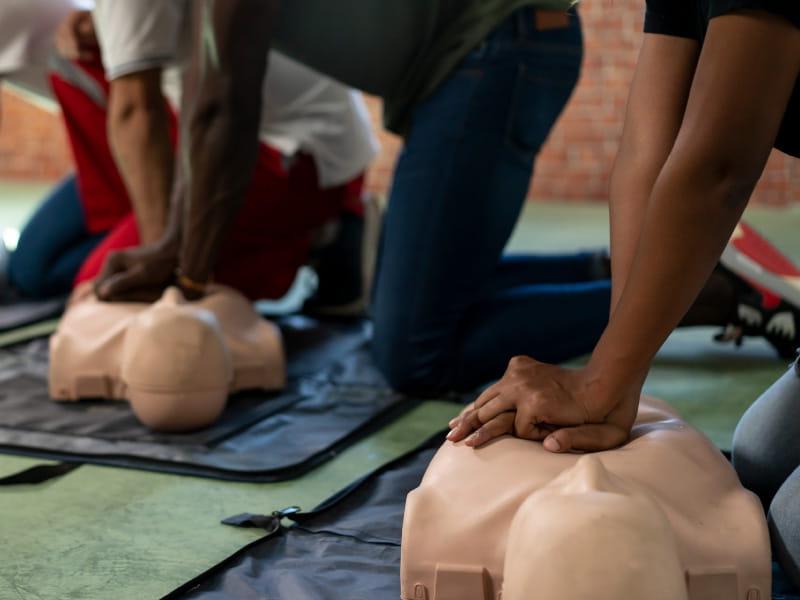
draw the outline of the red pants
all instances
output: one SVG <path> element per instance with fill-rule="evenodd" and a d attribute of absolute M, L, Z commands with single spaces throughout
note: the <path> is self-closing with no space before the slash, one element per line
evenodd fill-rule
<path fill-rule="evenodd" d="M 363 175 L 347 184 L 327 189 L 320 189 L 313 157 L 299 153 L 287 169 L 278 151 L 261 143 L 256 169 L 241 209 L 223 246 L 215 273 L 215 280 L 234 287 L 252 299 L 280 297 L 289 289 L 299 267 L 306 263 L 313 233 L 323 224 L 336 218 L 342 211 L 359 212 Z M 86 92 L 87 80 L 55 72 L 51 77 L 54 91 L 62 108 L 76 165 L 78 182 L 87 225 L 90 232 L 109 232 L 83 264 L 75 280 L 75 284 L 97 277 L 108 252 L 139 245 L 139 236 L 129 197 L 108 145 L 106 128 L 108 89 L 100 63 L 71 63 L 96 82 L 97 88 Z M 98 104 L 98 90 L 102 90 L 106 103 Z M 175 122 L 173 116 L 171 137 L 175 138 Z"/>

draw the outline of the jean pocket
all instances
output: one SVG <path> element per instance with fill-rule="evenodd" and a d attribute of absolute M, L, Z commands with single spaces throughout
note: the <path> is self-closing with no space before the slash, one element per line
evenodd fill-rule
<path fill-rule="evenodd" d="M 575 87 L 578 78 L 580 56 L 572 65 L 570 60 L 563 64 L 536 65 L 526 64 L 520 65 L 515 83 L 508 123 L 506 139 L 508 144 L 521 155 L 524 160 L 530 160 L 538 153 L 568 101 Z"/>

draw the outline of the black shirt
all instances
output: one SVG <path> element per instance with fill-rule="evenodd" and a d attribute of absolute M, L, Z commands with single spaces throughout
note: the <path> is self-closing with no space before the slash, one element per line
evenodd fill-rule
<path fill-rule="evenodd" d="M 742 9 L 761 10 L 785 17 L 800 29 L 800 0 L 647 0 L 647 9 L 645 19 L 645 32 L 690 38 L 702 42 L 710 19 L 732 11 Z M 780 131 L 776 140 L 775 147 L 795 157 L 800 157 L 800 78 L 795 86 L 781 125 Z"/>

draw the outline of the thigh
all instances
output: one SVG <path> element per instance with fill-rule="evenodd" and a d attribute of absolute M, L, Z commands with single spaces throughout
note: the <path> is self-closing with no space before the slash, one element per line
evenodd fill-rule
<path fill-rule="evenodd" d="M 440 369 L 438 363 L 451 363 L 460 324 L 468 308 L 486 296 L 501 255 L 516 222 L 528 188 L 534 158 L 574 87 L 580 63 L 580 34 L 574 27 L 562 33 L 563 43 L 537 41 L 537 32 L 526 31 L 516 17 L 529 11 L 520 11 L 466 58 L 459 68 L 426 100 L 414 109 L 412 126 L 396 168 L 384 230 L 373 304 L 377 356 L 385 371 L 392 371 L 392 362 L 404 353 L 419 362 L 419 373 Z"/>
<path fill-rule="evenodd" d="M 777 490 L 800 463 L 800 374 L 794 365 L 749 407 L 736 428 L 733 445 L 733 463 L 744 485 L 759 494 L 767 504 Z"/>

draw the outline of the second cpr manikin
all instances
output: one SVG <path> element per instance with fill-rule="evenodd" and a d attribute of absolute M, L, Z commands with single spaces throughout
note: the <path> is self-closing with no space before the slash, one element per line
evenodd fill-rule
<path fill-rule="evenodd" d="M 137 417 L 147 426 L 161 431 L 186 431 L 210 425 L 220 416 L 231 392 L 247 389 L 279 389 L 285 385 L 286 372 L 285 359 L 280 332 L 275 325 L 264 320 L 254 311 L 250 302 L 237 292 L 224 286 L 214 286 L 201 301 L 187 302 L 177 288 L 168 288 L 155 304 L 99 302 L 92 294 L 79 295 L 70 305 L 50 343 L 50 396 L 58 401 L 85 398 L 127 399 Z"/>
<path fill-rule="evenodd" d="M 770 545 L 763 510 L 755 496 L 743 488 L 730 464 L 705 436 L 685 423 L 665 403 L 643 398 L 630 443 L 618 449 L 592 454 L 551 454 L 539 443 L 505 436 L 477 450 L 448 442 L 436 454 L 419 487 L 408 495 L 403 527 L 401 598 L 409 600 L 769 600 L 771 591 Z"/>

